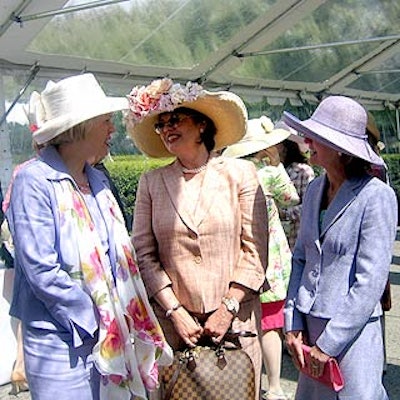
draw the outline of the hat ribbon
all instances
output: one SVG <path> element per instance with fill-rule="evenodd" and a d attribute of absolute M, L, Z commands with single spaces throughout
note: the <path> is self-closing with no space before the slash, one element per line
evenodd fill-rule
<path fill-rule="evenodd" d="M 341 129 L 336 127 L 332 126 L 331 125 L 321 121 L 314 117 L 311 117 L 312 120 L 324 126 L 334 130 L 342 133 L 348 136 L 350 136 L 359 139 L 366 140 L 368 136 L 366 134 L 362 135 L 360 135 L 347 131 Z"/>

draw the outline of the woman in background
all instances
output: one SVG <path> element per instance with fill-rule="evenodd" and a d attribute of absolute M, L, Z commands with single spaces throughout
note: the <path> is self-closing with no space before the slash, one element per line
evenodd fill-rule
<path fill-rule="evenodd" d="M 293 252 L 300 224 L 301 211 L 303 198 L 309 183 L 313 180 L 315 176 L 313 168 L 309 164 L 307 155 L 308 147 L 304 142 L 304 138 L 300 137 L 297 132 L 282 122 L 276 123 L 276 129 L 285 129 L 290 132 L 290 136 L 285 140 L 277 145 L 280 158 L 288 174 L 298 193 L 300 200 L 296 205 L 288 207 L 279 207 L 279 212 L 283 227 L 287 236 L 290 248 Z"/>
<path fill-rule="evenodd" d="M 238 142 L 231 145 L 223 152 L 223 156 L 228 157 L 248 159 L 256 165 L 258 176 L 264 192 L 267 206 L 269 239 L 268 246 L 268 266 L 266 276 L 266 282 L 270 287 L 265 289 L 260 296 L 262 311 L 261 323 L 262 333 L 260 339 L 265 367 L 268 379 L 268 390 L 263 397 L 267 400 L 286 400 L 287 398 L 281 387 L 280 380 L 282 356 L 282 330 L 284 323 L 283 310 L 291 268 L 291 252 L 283 229 L 280 220 L 277 206 L 284 207 L 292 206 L 299 202 L 299 197 L 294 186 L 280 161 L 277 146 L 290 135 L 289 131 L 281 129 L 275 129 L 271 120 L 265 116 L 248 121 L 246 135 Z"/>

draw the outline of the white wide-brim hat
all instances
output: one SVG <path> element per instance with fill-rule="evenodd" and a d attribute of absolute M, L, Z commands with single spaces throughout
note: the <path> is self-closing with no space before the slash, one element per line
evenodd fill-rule
<path fill-rule="evenodd" d="M 296 143 L 301 153 L 306 153 L 309 151 L 309 147 L 307 143 L 305 141 L 305 137 L 295 130 L 289 126 L 281 120 L 275 125 L 276 130 L 278 128 L 287 130 L 290 132 L 290 136 L 286 139 L 292 142 Z"/>
<path fill-rule="evenodd" d="M 129 105 L 127 99 L 122 97 L 108 97 L 103 90 L 94 76 L 89 73 L 79 75 L 66 78 L 56 83 L 51 81 L 47 85 L 44 91 L 40 94 L 36 92 L 32 93 L 30 104 L 30 113 L 35 115 L 33 139 L 37 144 L 44 144 L 69 129 L 83 122 L 98 116 L 111 113 L 122 110 L 127 109 Z"/>
<path fill-rule="evenodd" d="M 154 81 L 147 86 L 133 88 L 128 98 L 130 102 L 130 111 L 127 116 L 127 130 L 131 136 L 136 146 L 142 153 L 155 158 L 169 157 L 173 156 L 165 147 L 160 137 L 155 131 L 154 126 L 158 119 L 158 115 L 165 112 L 170 112 L 182 107 L 194 110 L 203 114 L 211 119 L 215 125 L 216 129 L 214 150 L 219 150 L 241 139 L 246 132 L 247 109 L 240 97 L 231 92 L 224 91 L 212 92 L 203 90 L 201 86 L 190 82 L 185 86 L 173 83 L 169 78 Z M 144 99 L 148 103 L 142 104 Z M 148 96 L 152 96 L 149 102 Z"/>
<path fill-rule="evenodd" d="M 261 116 L 260 118 L 250 119 L 247 124 L 247 130 L 245 136 L 238 142 L 233 144 L 226 148 L 222 155 L 226 157 L 237 158 L 241 158 L 253 154 L 282 142 L 290 136 L 290 131 L 283 129 L 274 129 L 274 125 L 270 119 L 265 116 Z"/>
<path fill-rule="evenodd" d="M 369 144 L 367 138 L 366 130 L 367 122 L 367 112 L 359 103 L 352 99 L 344 96 L 330 96 L 322 101 L 309 119 L 302 121 L 288 112 L 284 112 L 283 120 L 286 124 L 308 137 L 336 150 L 362 159 L 376 165 L 385 165 L 383 159 L 377 155 Z"/>

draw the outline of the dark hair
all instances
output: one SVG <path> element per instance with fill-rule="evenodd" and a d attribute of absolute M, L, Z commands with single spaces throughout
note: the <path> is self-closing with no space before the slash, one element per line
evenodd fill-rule
<path fill-rule="evenodd" d="M 187 115 L 191 116 L 194 122 L 199 124 L 201 123 L 205 123 L 205 127 L 204 131 L 200 135 L 200 143 L 204 143 L 205 146 L 208 152 L 210 152 L 214 149 L 215 145 L 215 141 L 216 129 L 214 122 L 210 118 L 204 114 L 192 109 L 185 107 L 181 107 L 174 110 L 174 112 L 178 112 Z"/>
<path fill-rule="evenodd" d="M 284 161 L 283 159 L 283 164 L 285 168 L 295 162 L 308 164 L 308 160 L 306 156 L 305 155 L 301 153 L 299 145 L 295 142 L 287 139 L 282 142 L 286 149 L 286 153 Z"/>
<path fill-rule="evenodd" d="M 368 142 L 374 151 L 375 151 L 379 156 L 380 152 L 378 145 L 379 140 L 367 127 L 366 130 L 367 138 Z"/>
<path fill-rule="evenodd" d="M 347 178 L 358 177 L 364 176 L 364 175 L 368 173 L 369 169 L 371 168 L 371 164 L 367 161 L 357 157 L 353 156 L 349 156 L 345 154 L 344 153 L 341 157 L 342 160 L 345 164 L 344 170 Z"/>

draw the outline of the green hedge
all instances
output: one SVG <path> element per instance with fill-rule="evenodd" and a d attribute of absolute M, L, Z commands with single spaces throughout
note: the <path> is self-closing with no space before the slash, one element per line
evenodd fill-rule
<path fill-rule="evenodd" d="M 132 215 L 136 196 L 136 190 L 139 179 L 142 173 L 151 169 L 160 167 L 171 162 L 171 159 L 151 159 L 137 154 L 132 156 L 114 156 L 112 161 L 108 160 L 105 164 L 111 175 L 116 185 L 120 192 L 121 197 L 128 215 Z M 396 193 L 398 200 L 400 200 L 400 155 L 396 154 L 383 155 L 388 167 L 390 182 Z"/>
<path fill-rule="evenodd" d="M 141 175 L 146 171 L 160 167 L 171 162 L 171 159 L 153 159 L 138 155 L 133 155 L 129 156 L 113 156 L 111 160 L 107 160 L 105 164 L 114 182 L 118 189 L 128 217 L 132 215 L 136 197 L 136 190 Z"/>

